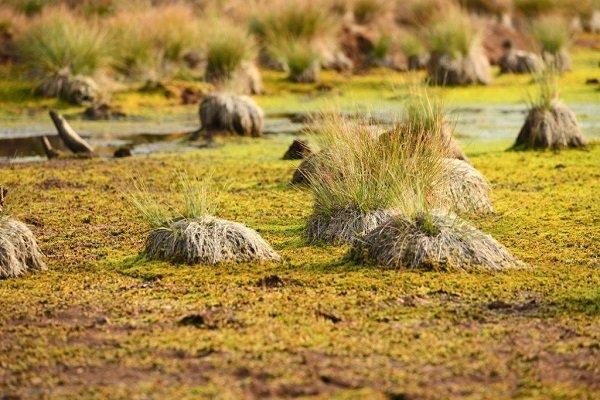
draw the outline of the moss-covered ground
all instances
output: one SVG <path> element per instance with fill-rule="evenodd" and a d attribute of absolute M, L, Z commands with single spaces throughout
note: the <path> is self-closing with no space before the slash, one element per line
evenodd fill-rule
<path fill-rule="evenodd" d="M 528 269 L 491 274 L 385 270 L 369 265 L 356 265 L 345 258 L 347 248 L 306 244 L 302 232 L 311 208 L 311 193 L 287 184 L 297 162 L 280 160 L 292 137 L 275 135 L 255 140 L 228 140 L 220 147 L 186 153 L 113 160 L 76 160 L 1 167 L 0 183 L 19 187 L 24 202 L 13 214 L 31 225 L 48 260 L 49 271 L 0 282 L 0 394 L 6 398 L 100 398 L 155 399 L 302 397 L 352 399 L 422 399 L 456 398 L 591 399 L 600 395 L 600 146 L 561 152 L 506 152 L 507 142 L 469 146 L 471 161 L 491 180 L 497 214 L 473 220 L 530 265 Z M 245 223 L 259 231 L 286 260 L 281 264 L 190 266 L 147 261 L 139 257 L 147 231 L 123 197 L 129 175 L 140 175 L 165 196 L 175 196 L 169 185 L 175 170 L 193 167 L 213 174 L 219 188 L 220 216 Z"/>
<path fill-rule="evenodd" d="M 492 181 L 496 215 L 474 218 L 473 223 L 495 237 L 529 265 L 528 269 L 491 274 L 383 270 L 370 265 L 357 265 L 345 258 L 347 247 L 307 245 L 302 232 L 312 205 L 310 192 L 287 184 L 298 162 L 280 159 L 293 137 L 281 134 L 253 140 L 227 139 L 217 147 L 180 154 L 159 154 L 122 159 L 71 160 L 0 166 L 0 184 L 17 188 L 22 202 L 12 212 L 33 229 L 47 258 L 49 271 L 0 282 L 0 398 L 103 399 L 154 399 L 302 397 L 352 399 L 428 399 L 451 398 L 593 399 L 600 395 L 600 144 L 593 144 L 586 150 L 555 152 L 506 152 L 509 143 L 466 140 L 463 144 L 473 164 Z M 244 223 L 258 230 L 286 260 L 279 264 L 200 266 L 172 265 L 140 259 L 147 229 L 124 199 L 129 176 L 141 176 L 164 196 L 177 196 L 170 185 L 175 172 L 186 167 L 212 174 L 219 190 L 220 216 Z M 326 71 L 320 85 L 289 84 L 282 73 L 263 72 L 267 94 L 255 98 L 268 114 L 360 106 L 376 109 L 398 105 L 412 84 L 422 81 L 424 76 L 380 70 L 352 77 Z M 4 66 L 0 72 L 0 119 L 7 125 L 14 119 L 45 120 L 48 107 L 70 114 L 82 111 L 52 99 L 40 100 L 33 95 L 33 83 L 16 71 Z M 434 89 L 452 106 L 521 103 L 533 87 L 530 76 L 497 76 L 489 87 Z M 585 80 L 598 77 L 598 51 L 575 49 L 574 71 L 561 76 L 562 97 L 567 103 L 600 104 L 600 91 Z M 168 114 L 195 113 L 196 106 L 183 106 L 160 91 L 141 93 L 133 88 L 116 93 L 110 102 L 131 115 L 159 119 Z M 169 85 L 204 88 L 203 83 L 173 82 Z"/>

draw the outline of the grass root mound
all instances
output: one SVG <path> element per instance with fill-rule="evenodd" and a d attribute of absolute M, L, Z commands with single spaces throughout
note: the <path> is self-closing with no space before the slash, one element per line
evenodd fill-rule
<path fill-rule="evenodd" d="M 582 147 L 586 145 L 586 141 L 573 111 L 564 104 L 559 101 L 553 101 L 549 108 L 537 107 L 531 109 L 519 134 L 513 148 L 522 149 L 538 149 L 551 148 Z"/>
<path fill-rule="evenodd" d="M 506 248 L 489 235 L 473 227 L 452 214 L 434 214 L 426 216 L 421 215 L 411 219 L 403 216 L 392 216 L 379 226 L 367 233 L 362 240 L 355 242 L 351 251 L 352 257 L 357 261 L 391 268 L 454 271 L 497 271 L 524 266 Z"/>
<path fill-rule="evenodd" d="M 46 269 L 42 254 L 38 246 L 35 238 L 32 232 L 26 225 L 19 221 L 11 218 L 5 218 L 0 221 L 0 278 L 11 278 L 20 276 L 30 271 L 40 271 Z"/>
<path fill-rule="evenodd" d="M 328 214 L 324 214 L 315 212 L 309 219 L 306 232 L 308 240 L 312 242 L 320 242 L 340 244 L 347 243 L 351 243 L 378 226 L 384 221 L 390 217 L 391 213 L 387 210 L 363 211 L 350 208 L 339 210 Z"/>
<path fill-rule="evenodd" d="M 169 226 L 153 230 L 148 237 L 146 248 L 146 253 L 149 258 L 181 263 L 214 265 L 223 262 L 279 261 L 280 257 L 262 237 L 255 231 L 239 223 L 229 221 L 210 216 L 189 219 L 183 219 L 172 222 Z"/>

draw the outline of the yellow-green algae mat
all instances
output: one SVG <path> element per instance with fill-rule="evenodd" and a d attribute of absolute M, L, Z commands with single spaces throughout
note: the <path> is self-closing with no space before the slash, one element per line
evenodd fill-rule
<path fill-rule="evenodd" d="M 320 398 L 478 398 L 593 398 L 600 395 L 600 275 L 598 261 L 600 250 L 600 146 L 594 143 L 586 150 L 555 152 L 505 152 L 509 144 L 470 146 L 470 161 L 492 182 L 496 214 L 475 219 L 473 223 L 496 238 L 532 268 L 496 273 L 450 273 L 388 270 L 347 261 L 345 247 L 307 245 L 301 233 L 312 206 L 310 193 L 287 184 L 298 162 L 279 160 L 292 139 L 265 139 L 233 141 L 223 147 L 179 155 L 161 155 L 115 160 L 79 160 L 0 167 L 0 183 L 20 187 L 27 201 L 14 215 L 31 226 L 47 259 L 48 271 L 0 282 L 0 394 L 25 398 L 253 398 L 302 396 Z M 221 217 L 241 222 L 257 230 L 286 261 L 282 263 L 242 265 L 188 266 L 146 261 L 138 257 L 147 235 L 143 224 L 126 204 L 121 186 L 132 170 L 169 195 L 168 180 L 174 170 L 191 166 L 214 171 L 215 180 L 222 183 Z"/>

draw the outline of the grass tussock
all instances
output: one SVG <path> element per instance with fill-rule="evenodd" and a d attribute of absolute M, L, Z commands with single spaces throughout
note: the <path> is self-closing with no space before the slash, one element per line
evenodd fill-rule
<path fill-rule="evenodd" d="M 537 41 L 542 51 L 555 55 L 568 46 L 570 38 L 569 28 L 567 23 L 564 18 L 558 15 L 549 15 L 547 16 L 543 16 L 535 20 L 532 25 L 532 32 L 533 36 Z"/>
<path fill-rule="evenodd" d="M 421 214 L 412 219 L 401 216 L 393 216 L 377 228 L 367 234 L 361 241 L 356 241 L 351 253 L 357 260 L 390 268 L 409 269 L 420 269 L 440 271 L 496 271 L 525 266 L 508 251 L 508 250 L 489 235 L 482 232 L 458 218 L 442 214 L 433 213 L 431 214 Z"/>
<path fill-rule="evenodd" d="M 389 55 L 392 49 L 392 37 L 384 34 L 379 37 L 375 42 L 373 48 L 371 52 L 371 57 L 375 60 L 385 60 Z"/>
<path fill-rule="evenodd" d="M 224 220 L 213 216 L 216 210 L 214 196 L 209 178 L 204 178 L 185 172 L 178 172 L 174 190 L 177 195 L 169 201 L 161 199 L 151 193 L 146 185 L 134 180 L 134 190 L 128 192 L 127 198 L 151 229 L 146 242 L 145 254 L 148 258 L 178 263 L 214 265 L 225 262 L 277 261 L 281 258 L 257 232 L 239 223 Z"/>
<path fill-rule="evenodd" d="M 443 161 L 447 140 L 443 135 L 441 128 L 443 119 L 440 108 L 426 96 L 415 96 L 412 104 L 408 105 L 407 117 L 381 136 L 375 133 L 367 120 L 349 121 L 340 116 L 325 117 L 320 124 L 314 139 L 323 150 L 317 160 L 319 167 L 308 177 L 315 199 L 315 211 L 329 216 L 339 210 L 354 209 L 363 212 L 393 209 L 410 216 L 428 210 L 430 197 L 436 184 L 439 184 L 443 174 Z"/>
<path fill-rule="evenodd" d="M 426 30 L 426 37 L 430 51 L 439 54 L 448 54 L 456 57 L 468 55 L 472 47 L 479 37 L 478 33 L 471 21 L 469 15 L 459 8 L 450 8 L 444 16 Z"/>
<path fill-rule="evenodd" d="M 204 177 L 197 173 L 185 171 L 181 171 L 176 174 L 171 190 L 177 194 L 167 199 L 150 189 L 144 181 L 134 179 L 131 183 L 132 190 L 126 190 L 126 197 L 131 205 L 135 208 L 139 215 L 150 228 L 155 229 L 167 226 L 175 220 L 180 219 L 193 219 L 213 214 L 217 209 L 212 184 L 210 177 Z"/>
<path fill-rule="evenodd" d="M 73 74 L 91 75 L 107 64 L 108 56 L 108 44 L 106 32 L 96 21 L 85 20 L 65 8 L 56 8 L 46 10 L 33 20 L 20 36 L 16 45 L 19 55 L 31 71 L 39 75 L 51 74 L 66 70 Z"/>
<path fill-rule="evenodd" d="M 26 225 L 19 221 L 11 217 L 12 212 L 14 205 L 24 205 L 20 190 L 11 190 L 10 195 L 10 201 L 6 201 L 10 191 L 3 187 L 0 187 L 0 279 L 17 277 L 31 271 L 40 271 L 47 268 L 43 260 L 43 255 L 40 250 L 34 235 Z"/>
<path fill-rule="evenodd" d="M 553 67 L 548 67 L 534 75 L 534 91 L 527 93 L 527 102 L 530 109 L 537 109 L 550 110 L 554 102 L 558 100 L 560 96 L 559 73 Z"/>
<path fill-rule="evenodd" d="M 400 42 L 400 47 L 402 51 L 406 57 L 417 57 L 423 54 L 425 49 L 423 44 L 421 40 L 419 39 L 417 35 L 410 33 L 406 33 L 401 37 Z"/>
<path fill-rule="evenodd" d="M 386 3 L 381 0 L 355 0 L 352 6 L 352 13 L 355 21 L 359 24 L 368 24 L 374 22 L 382 14 L 386 11 Z"/>
<path fill-rule="evenodd" d="M 226 22 L 221 22 L 217 27 L 216 23 L 207 25 L 212 27 L 210 32 L 206 32 L 206 79 L 209 81 L 222 81 L 231 79 L 244 63 L 253 60 L 256 54 L 256 47 L 254 41 L 245 29 Z"/>
<path fill-rule="evenodd" d="M 288 74 L 288 79 L 293 82 L 313 82 L 318 81 L 320 69 L 320 56 L 312 47 L 310 43 L 284 40 L 276 44 L 271 47 L 271 54 L 283 64 L 287 70 Z"/>
<path fill-rule="evenodd" d="M 561 0 L 513 0 L 513 3 L 515 10 L 528 17 L 533 17 L 538 16 L 542 14 L 550 13 L 558 10 Z"/>
<path fill-rule="evenodd" d="M 258 37 L 260 41 L 271 42 L 274 40 L 301 40 L 312 41 L 330 32 L 334 23 L 321 7 L 320 2 L 310 2 L 299 0 L 281 1 L 270 2 L 253 17 L 250 22 L 250 31 Z"/>
<path fill-rule="evenodd" d="M 116 70 L 129 77 L 148 77 L 154 75 L 165 75 L 172 71 L 188 51 L 196 47 L 200 36 L 195 14 L 191 8 L 182 4 L 175 3 L 152 8 L 127 10 L 117 13 L 108 20 L 113 56 L 113 63 Z"/>

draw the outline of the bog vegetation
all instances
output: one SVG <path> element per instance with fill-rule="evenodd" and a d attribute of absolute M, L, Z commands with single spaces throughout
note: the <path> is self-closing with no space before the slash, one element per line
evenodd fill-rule
<path fill-rule="evenodd" d="M 465 57 L 483 36 L 481 17 L 473 13 L 487 13 L 490 22 L 504 13 L 511 12 L 520 35 L 529 36 L 534 50 L 554 55 L 567 49 L 573 32 L 567 22 L 576 15 L 584 28 L 593 30 L 593 10 L 599 8 L 595 0 L 568 2 L 547 0 L 465 1 L 442 0 L 383 2 L 378 0 L 258 1 L 250 8 L 237 0 L 196 2 L 190 1 L 158 2 L 149 8 L 146 1 L 109 0 L 98 2 L 45 1 L 41 0 L 15 1 L 7 0 L 0 7 L 0 31 L 4 32 L 4 54 L 27 74 L 41 80 L 59 72 L 98 78 L 105 82 L 131 82 L 160 81 L 174 77 L 216 83 L 232 79 L 244 63 L 260 63 L 263 67 L 287 70 L 290 81 L 311 82 L 318 80 L 320 68 L 355 71 L 374 66 L 384 66 L 398 69 L 419 67 L 411 57 L 423 56 L 428 52 Z"/>
<path fill-rule="evenodd" d="M 0 169 L 0 391 L 5 398 L 55 397 L 280 398 L 311 396 L 327 398 L 592 398 L 597 389 L 598 231 L 597 143 L 586 141 L 576 114 L 560 100 L 559 81 L 570 83 L 569 89 L 595 101 L 597 80 L 584 76 L 598 68 L 590 49 L 576 59 L 577 73 L 571 73 L 570 49 L 597 46 L 600 2 L 591 0 L 5 0 L 0 3 L 0 101 L 12 95 L 24 119 L 51 108 L 50 115 L 68 152 L 53 149 L 49 137 L 41 136 L 49 162 L 13 164 Z M 113 101 L 153 115 L 139 119 L 156 125 L 172 113 L 198 111 L 199 129 L 163 135 L 172 154 L 137 155 L 137 146 L 120 148 L 110 160 L 94 134 L 89 143 L 68 124 L 84 104 L 93 112 L 112 109 Z M 467 137 L 471 132 L 458 132 L 442 97 L 478 98 L 478 107 L 506 100 L 496 94 L 525 87 L 534 87 L 527 100 L 528 111 L 511 152 L 507 142 Z M 354 94 L 392 106 L 369 113 L 330 106 L 334 99 L 352 101 Z M 21 187 L 28 197 L 25 207 L 6 200 L 5 182 Z M 525 74 L 498 77 L 490 65 L 507 63 L 506 72 Z M 292 137 L 280 126 L 281 121 L 300 130 Z M 511 108 L 500 119 L 523 118 Z M 430 87 L 488 85 L 496 79 L 495 87 Z M 584 151 L 557 151 L 569 147 L 585 147 Z M 135 114 L 123 124 L 139 122 Z"/>

